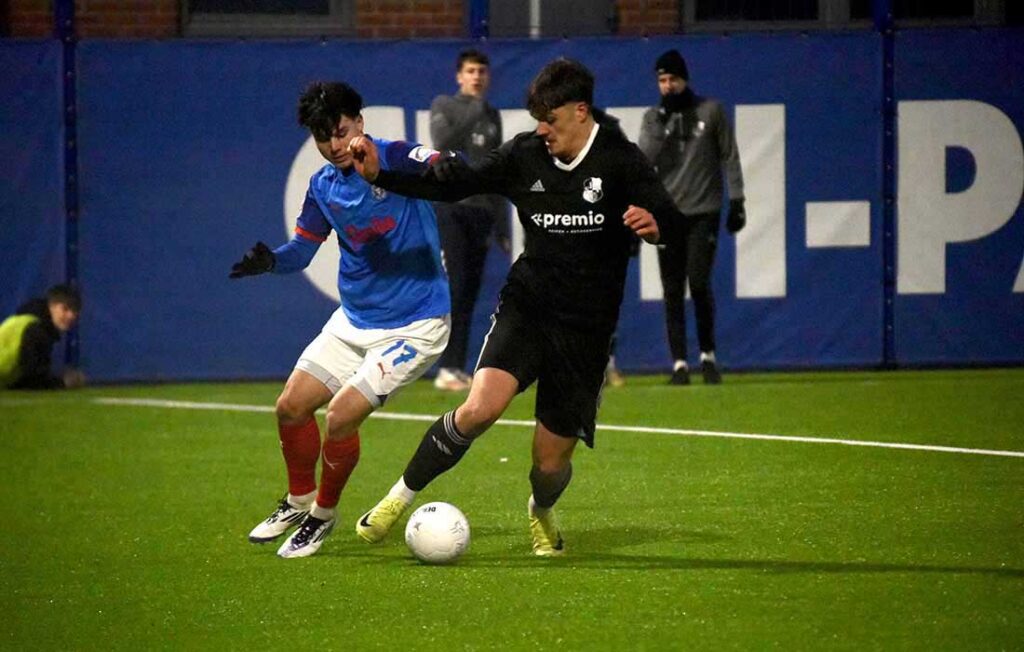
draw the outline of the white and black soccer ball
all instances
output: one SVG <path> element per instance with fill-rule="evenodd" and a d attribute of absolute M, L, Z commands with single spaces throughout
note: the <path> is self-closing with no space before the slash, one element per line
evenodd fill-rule
<path fill-rule="evenodd" d="M 468 521 L 463 513 L 453 505 L 443 502 L 430 502 L 416 509 L 410 517 L 405 530 L 405 539 L 408 547 L 414 556 L 421 561 L 428 564 L 443 564 L 452 562 L 464 553 L 470 543 L 470 529 Z"/>

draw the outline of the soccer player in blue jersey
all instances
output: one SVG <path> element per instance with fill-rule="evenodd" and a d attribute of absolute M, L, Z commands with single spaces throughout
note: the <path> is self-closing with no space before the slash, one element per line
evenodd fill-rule
<path fill-rule="evenodd" d="M 312 176 L 293 239 L 273 251 L 260 241 L 231 269 L 230 278 L 266 273 L 289 274 L 306 268 L 320 245 L 335 231 L 342 252 L 338 281 L 342 304 L 300 356 L 276 404 L 278 430 L 288 476 L 288 492 L 271 515 L 252 530 L 248 539 L 255 544 L 273 541 L 297 523 L 298 527 L 279 548 L 278 555 L 288 558 L 314 555 L 334 526 L 339 496 L 359 458 L 359 425 L 395 391 L 419 378 L 440 356 L 449 340 L 450 304 L 448 284 L 441 262 L 436 218 L 430 202 L 407 198 L 375 187 L 355 173 L 348 147 L 351 140 L 364 134 L 361 96 L 346 83 L 313 83 L 299 99 L 298 122 L 309 129 L 328 164 Z M 372 139 L 384 154 L 382 164 L 390 170 L 412 172 L 423 171 L 437 152 L 413 144 Z M 314 412 L 327 404 L 326 434 L 322 443 Z M 315 476 L 317 460 L 322 457 L 319 488 Z"/>

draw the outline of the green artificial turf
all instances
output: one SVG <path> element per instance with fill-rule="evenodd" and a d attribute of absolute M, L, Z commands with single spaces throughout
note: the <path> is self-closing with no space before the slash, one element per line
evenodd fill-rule
<path fill-rule="evenodd" d="M 438 479 L 418 499 L 452 501 L 467 514 L 473 533 L 469 552 L 452 567 L 427 567 L 410 558 L 398 530 L 381 546 L 366 546 L 353 535 L 354 520 L 394 484 L 427 423 L 373 418 L 362 429 L 362 459 L 341 499 L 339 526 L 314 558 L 277 559 L 275 545 L 251 546 L 245 536 L 274 506 L 286 486 L 272 413 L 109 405 L 96 399 L 114 397 L 272 406 L 279 384 L 196 384 L 91 388 L 70 393 L 0 393 L 1 578 L 0 648 L 9 649 L 327 649 L 333 650 L 588 649 L 1021 649 L 1024 639 L 1024 457 L 600 430 L 596 449 L 576 452 L 574 481 L 557 506 L 569 553 L 560 559 L 532 558 L 526 519 L 530 427 L 498 424 L 476 444 L 456 470 Z M 604 424 L 1024 451 L 1024 369 L 966 371 L 728 375 L 722 387 L 668 387 L 662 377 L 630 377 L 625 388 L 607 390 L 599 421 Z M 387 404 L 386 413 L 437 416 L 460 401 L 422 381 Z M 532 391 L 514 401 L 506 419 L 532 419 Z"/>

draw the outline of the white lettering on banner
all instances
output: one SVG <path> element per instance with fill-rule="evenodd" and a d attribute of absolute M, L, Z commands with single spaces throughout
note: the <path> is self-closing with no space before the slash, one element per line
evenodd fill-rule
<path fill-rule="evenodd" d="M 503 127 L 503 135 L 506 141 L 519 133 L 534 130 L 538 124 L 526 109 L 501 109 L 500 113 Z M 510 210 L 512 245 L 511 259 L 515 260 L 523 251 L 525 247 L 525 236 L 524 231 L 520 223 L 517 209 L 513 205 Z"/>
<path fill-rule="evenodd" d="M 310 177 L 327 163 L 320 154 L 312 137 L 308 137 L 297 153 L 289 172 L 284 195 L 284 222 L 287 240 L 292 237 L 308 190 Z M 317 290 L 334 301 L 340 301 L 337 283 L 340 254 L 336 238 L 332 236 L 321 246 L 304 273 Z M 405 140 L 404 111 L 402 107 L 386 106 L 364 107 L 362 113 L 369 133 L 376 137 L 392 140 Z"/>
<path fill-rule="evenodd" d="M 975 240 L 991 234 L 1007 223 L 1018 207 L 1024 186 L 1024 151 L 1019 134 L 1010 119 L 996 107 L 981 102 L 968 100 L 904 101 L 898 104 L 898 246 L 897 291 L 901 294 L 940 294 L 946 291 L 946 248 L 948 244 Z M 960 147 L 969 151 L 974 160 L 976 173 L 973 184 L 963 192 L 946 192 L 946 147 Z M 1015 292 L 1024 291 L 1021 272 L 1014 287 Z"/>
<path fill-rule="evenodd" d="M 663 301 L 663 293 L 657 256 L 657 248 L 643 243 L 640 248 L 639 257 L 639 283 L 640 299 L 644 301 Z M 607 112 L 619 120 L 620 127 L 630 140 L 638 142 L 644 114 L 648 107 L 608 107 Z M 689 292 L 687 283 L 687 297 Z"/>
<path fill-rule="evenodd" d="M 805 202 L 805 222 L 806 226 L 805 243 L 807 248 L 856 247 L 869 247 L 871 242 L 870 201 L 828 201 L 824 202 Z"/>
<path fill-rule="evenodd" d="M 975 100 L 907 101 L 899 103 L 899 135 L 897 289 L 900 294 L 944 293 L 945 289 L 945 253 L 947 244 L 970 241 L 989 235 L 1005 225 L 1017 210 L 1024 187 L 1024 150 L 1017 128 L 1000 109 Z M 786 113 L 784 104 L 765 105 L 737 105 L 735 113 L 736 135 L 745 177 L 748 224 L 736 237 L 736 298 L 774 298 L 787 296 L 785 166 Z M 842 225 L 827 224 L 813 211 L 826 207 L 808 202 L 807 247 L 867 246 L 872 238 L 864 233 L 867 202 L 856 200 L 835 205 L 856 208 Z M 289 171 L 284 200 L 286 236 L 291 238 L 307 190 L 309 177 L 324 164 L 311 137 L 300 148 Z M 305 273 L 319 292 L 338 301 L 337 281 L 338 249 L 333 236 L 328 246 L 322 247 Z M 976 174 L 972 186 L 962 192 L 946 193 L 945 148 L 954 146 L 966 149 L 975 160 Z M 366 107 L 363 112 L 370 134 L 391 140 L 405 139 L 405 112 L 400 106 Z M 640 299 L 655 302 L 663 298 L 655 247 L 643 246 L 640 253 Z M 525 109 L 500 110 L 506 140 L 520 132 L 533 130 L 537 124 Z M 629 139 L 637 140 L 645 107 L 610 107 Z M 415 111 L 416 141 L 433 147 L 429 132 L 429 110 Z M 512 218 L 513 259 L 523 252 L 524 235 L 513 207 Z M 1013 292 L 1024 293 L 1024 261 L 1013 284 Z M 839 234 L 821 230 L 840 228 L 847 229 Z"/>
<path fill-rule="evenodd" d="M 785 154 L 786 128 L 785 104 L 736 106 L 736 137 L 744 178 L 744 188 L 747 226 L 736 235 L 736 297 L 741 298 L 785 297 L 787 286 L 786 251 Z"/>

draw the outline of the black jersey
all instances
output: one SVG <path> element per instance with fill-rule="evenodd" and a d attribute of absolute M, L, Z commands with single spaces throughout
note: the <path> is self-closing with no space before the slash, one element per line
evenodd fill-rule
<path fill-rule="evenodd" d="M 431 173 L 422 178 L 382 171 L 374 184 L 404 195 L 447 201 L 478 193 L 497 193 L 513 201 L 525 232 L 525 250 L 510 269 L 505 290 L 536 312 L 537 319 L 549 319 L 576 328 L 611 331 L 615 327 L 622 298 L 633 232 L 623 224 L 623 215 L 631 204 L 642 207 L 653 213 L 662 231 L 679 213 L 643 153 L 614 126 L 600 126 L 589 145 L 571 165 L 556 164 L 542 138 L 531 132 L 520 134 L 492 153 L 463 178 L 441 183 Z"/>

